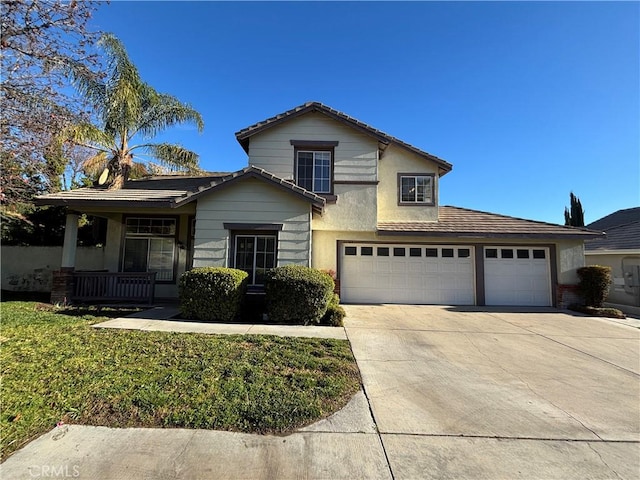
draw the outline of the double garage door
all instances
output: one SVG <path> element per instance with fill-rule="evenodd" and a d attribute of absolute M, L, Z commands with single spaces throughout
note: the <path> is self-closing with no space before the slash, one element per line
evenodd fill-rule
<path fill-rule="evenodd" d="M 393 303 L 473 305 L 478 301 L 476 293 L 475 250 L 473 246 L 455 245 L 354 244 L 341 245 L 341 265 L 340 270 L 342 301 L 354 303 Z M 549 258 L 548 249 L 537 247 L 490 247 L 483 248 L 485 305 L 551 305 Z"/>

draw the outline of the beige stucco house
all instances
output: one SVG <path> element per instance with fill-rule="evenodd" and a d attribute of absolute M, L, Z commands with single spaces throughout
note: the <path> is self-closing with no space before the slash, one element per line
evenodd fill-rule
<path fill-rule="evenodd" d="M 232 173 L 211 173 L 201 176 L 161 176 L 128 182 L 122 191 L 86 188 L 39 197 L 38 204 L 65 205 L 70 209 L 62 266 L 70 271 L 74 266 L 75 211 L 108 217 L 108 236 L 103 269 L 112 272 L 155 271 L 157 297 L 176 297 L 178 276 L 193 266 L 228 266 L 248 270 L 252 287 L 259 290 L 267 268 L 293 263 L 335 271 L 343 302 L 475 305 L 562 305 L 563 287 L 577 283 L 576 269 L 584 265 L 584 240 L 599 235 L 595 231 L 550 224 L 439 204 L 440 178 L 453 170 L 451 164 L 321 103 L 310 102 L 238 131 L 235 136 L 248 156 L 248 168 Z"/>

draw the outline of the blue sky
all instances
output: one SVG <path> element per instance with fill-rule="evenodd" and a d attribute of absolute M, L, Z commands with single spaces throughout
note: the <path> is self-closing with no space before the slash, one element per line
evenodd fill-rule
<path fill-rule="evenodd" d="M 453 205 L 560 224 L 572 190 L 582 200 L 587 224 L 615 210 L 640 205 L 640 3 L 634 2 L 250 2 L 117 2 L 101 5 L 93 19 L 94 28 L 116 34 L 123 42 L 146 82 L 193 105 L 205 118 L 205 131 L 201 134 L 188 127 L 172 128 L 161 139 L 178 142 L 200 154 L 202 168 L 212 171 L 230 171 L 245 167 L 248 159 L 233 135 L 236 131 L 307 101 L 320 101 L 454 164 L 453 170 L 440 181 L 440 205 Z"/>

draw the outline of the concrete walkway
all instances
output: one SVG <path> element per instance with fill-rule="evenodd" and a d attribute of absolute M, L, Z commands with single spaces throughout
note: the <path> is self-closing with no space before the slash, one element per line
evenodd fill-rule
<path fill-rule="evenodd" d="M 109 328 L 190 333 L 219 334 L 255 334 L 314 338 L 347 339 L 344 328 L 338 327 L 289 325 L 257 325 L 251 324 L 199 322 L 186 320 L 172 320 L 180 313 L 177 307 L 163 306 L 135 313 L 126 317 L 117 318 L 93 325 L 96 328 Z"/>
<path fill-rule="evenodd" d="M 364 395 L 359 391 L 344 409 L 328 418 L 287 436 L 268 436 L 206 430 L 129 428 L 125 429 L 71 425 L 45 434 L 14 454 L 0 466 L 0 479 L 65 478 L 113 480 L 143 479 L 182 479 L 187 480 L 234 479 L 391 479 L 390 471 Z"/>

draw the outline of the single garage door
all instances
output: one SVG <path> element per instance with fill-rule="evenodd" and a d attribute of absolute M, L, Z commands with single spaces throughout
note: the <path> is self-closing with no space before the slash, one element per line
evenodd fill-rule
<path fill-rule="evenodd" d="M 384 244 L 342 244 L 341 255 L 341 293 L 343 302 L 362 303 L 397 303 L 471 305 L 475 304 L 474 285 L 474 250 L 471 246 Z"/>
<path fill-rule="evenodd" d="M 492 246 L 484 248 L 485 305 L 552 306 L 549 254 L 548 248 L 520 246 L 516 247 Z"/>

